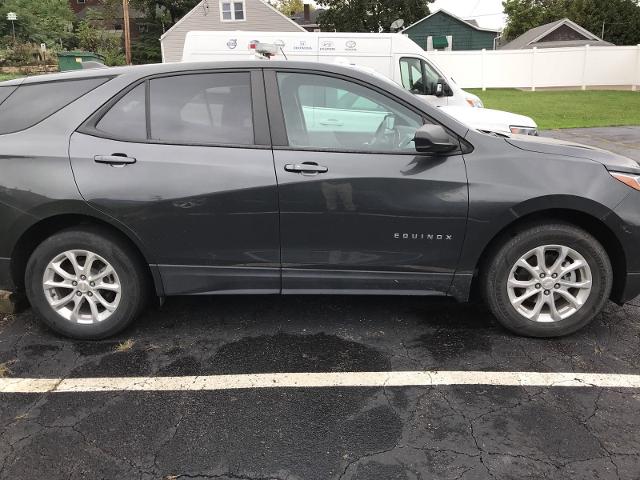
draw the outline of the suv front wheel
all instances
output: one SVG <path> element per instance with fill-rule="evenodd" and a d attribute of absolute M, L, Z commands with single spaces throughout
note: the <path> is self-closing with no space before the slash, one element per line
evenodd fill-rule
<path fill-rule="evenodd" d="M 518 233 L 495 250 L 482 279 L 484 294 L 488 306 L 501 324 L 517 334 L 535 337 L 556 337 L 573 333 L 588 324 L 604 307 L 612 287 L 612 269 L 610 261 L 603 247 L 595 238 L 585 231 L 569 224 L 556 223 L 536 225 Z"/>
<path fill-rule="evenodd" d="M 26 292 L 32 307 L 50 328 L 59 333 L 76 339 L 101 339 L 121 331 L 135 318 L 143 306 L 144 294 L 144 274 L 139 261 L 128 246 L 118 238 L 100 229 L 86 228 L 63 231 L 47 239 L 36 248 L 28 261 L 25 277 Z"/>

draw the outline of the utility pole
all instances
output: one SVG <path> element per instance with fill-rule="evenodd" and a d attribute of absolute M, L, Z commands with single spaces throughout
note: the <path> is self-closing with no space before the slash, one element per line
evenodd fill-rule
<path fill-rule="evenodd" d="M 123 17 L 124 23 L 123 27 L 124 31 L 124 36 L 125 50 L 126 62 L 129 66 L 132 62 L 131 55 L 131 43 L 130 30 L 129 7 L 129 0 L 123 0 Z"/>

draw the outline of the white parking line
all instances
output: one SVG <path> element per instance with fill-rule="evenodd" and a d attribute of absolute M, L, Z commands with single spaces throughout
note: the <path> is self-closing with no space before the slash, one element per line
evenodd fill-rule
<path fill-rule="evenodd" d="M 123 377 L 47 379 L 23 378 L 0 378 L 0 393 L 41 393 L 151 391 L 208 391 L 246 389 L 285 388 L 389 387 L 464 385 L 562 387 L 573 387 L 640 388 L 640 375 L 585 373 L 496 372 L 472 371 L 408 371 L 404 372 L 353 372 L 253 374 L 173 377 Z"/>

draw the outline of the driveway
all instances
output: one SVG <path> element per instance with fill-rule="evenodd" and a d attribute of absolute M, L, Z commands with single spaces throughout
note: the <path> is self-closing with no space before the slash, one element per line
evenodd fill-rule
<path fill-rule="evenodd" d="M 135 325 L 118 337 L 101 342 L 79 342 L 61 338 L 42 327 L 29 310 L 16 316 L 0 316 L 0 378 L 0 440 L 0 479 L 243 479 L 334 480 L 501 479 L 640 479 L 640 299 L 622 307 L 610 303 L 590 326 L 566 339 L 540 340 L 516 337 L 503 330 L 483 307 L 457 304 L 443 299 L 384 297 L 255 297 L 170 298 L 162 308 L 151 308 Z M 615 149 L 633 145 L 634 128 L 591 132 L 550 132 L 554 135 L 574 135 L 586 143 L 622 136 Z"/>

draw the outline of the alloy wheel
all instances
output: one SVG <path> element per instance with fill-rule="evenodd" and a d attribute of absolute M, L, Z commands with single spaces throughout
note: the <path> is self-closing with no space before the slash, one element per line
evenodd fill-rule
<path fill-rule="evenodd" d="M 121 284 L 115 269 L 102 257 L 92 252 L 85 250 L 70 250 L 57 255 L 46 267 L 43 278 L 43 287 L 46 299 L 55 312 L 70 322 L 81 324 L 89 324 L 101 322 L 110 317 L 117 309 L 121 299 Z"/>
<path fill-rule="evenodd" d="M 576 313 L 585 303 L 589 297 L 592 287 L 592 277 L 591 270 L 586 260 L 580 253 L 568 247 L 560 245 L 544 245 L 531 250 L 519 258 L 511 270 L 507 282 L 507 290 L 510 302 L 518 313 L 531 321 L 545 323 L 559 322 Z"/>

